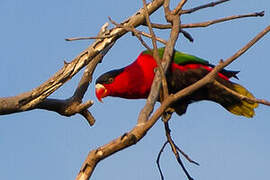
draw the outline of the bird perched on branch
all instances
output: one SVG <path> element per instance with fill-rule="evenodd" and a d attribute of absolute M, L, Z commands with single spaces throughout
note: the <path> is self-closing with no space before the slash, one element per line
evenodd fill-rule
<path fill-rule="evenodd" d="M 101 103 L 103 97 L 110 96 L 132 99 L 147 98 L 151 88 L 151 85 L 153 81 L 157 64 L 150 51 L 147 50 L 142 52 L 134 62 L 123 68 L 107 72 L 100 76 L 96 81 L 96 96 Z M 230 92 L 214 83 L 210 83 L 192 93 L 192 94 L 180 99 L 174 103 L 171 106 L 179 116 L 185 113 L 188 105 L 194 102 L 202 100 L 209 100 L 218 103 L 231 113 L 248 117 L 254 117 L 254 110 L 258 105 L 257 103 L 253 103 L 242 99 Z M 167 80 L 169 93 L 175 93 L 184 88 L 194 83 L 202 78 L 215 67 L 207 61 L 198 57 L 174 50 L 172 61 L 166 74 L 166 78 Z M 239 71 L 231 71 L 223 69 L 218 74 L 216 77 L 216 81 L 241 95 L 251 98 L 253 98 L 253 96 L 247 89 L 240 85 L 230 81 L 229 79 L 233 77 L 238 79 L 236 75 Z M 164 48 L 159 48 L 158 52 L 161 59 L 164 53 Z"/>

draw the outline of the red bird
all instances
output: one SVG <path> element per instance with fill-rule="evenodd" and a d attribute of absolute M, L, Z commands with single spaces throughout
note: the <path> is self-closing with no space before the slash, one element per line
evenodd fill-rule
<path fill-rule="evenodd" d="M 155 68 L 158 66 L 150 51 L 143 51 L 133 63 L 121 69 L 113 70 L 103 74 L 96 81 L 96 96 L 101 103 L 103 97 L 110 96 L 132 99 L 147 98 L 153 81 Z M 238 97 L 219 87 L 214 84 L 209 84 L 194 92 L 190 95 L 175 102 L 172 106 L 175 110 L 177 114 L 181 115 L 185 113 L 188 106 L 191 103 L 202 100 L 208 100 L 213 101 L 221 105 L 230 112 L 237 115 L 241 115 L 247 117 L 253 117 L 254 113 L 254 109 L 259 105 L 257 103 L 253 103 L 243 100 Z M 169 93 L 175 93 L 184 88 L 194 83 L 202 78 L 215 67 L 205 60 L 192 55 L 186 54 L 178 51 L 174 51 L 173 60 L 167 72 L 166 77 L 168 84 Z M 242 95 L 253 98 L 253 95 L 241 85 L 234 83 L 229 80 L 232 77 L 237 78 L 238 71 L 230 71 L 223 69 L 216 78 L 218 82 L 224 85 L 228 88 Z M 164 52 L 164 48 L 160 48 L 158 51 L 161 58 L 162 58 Z"/>

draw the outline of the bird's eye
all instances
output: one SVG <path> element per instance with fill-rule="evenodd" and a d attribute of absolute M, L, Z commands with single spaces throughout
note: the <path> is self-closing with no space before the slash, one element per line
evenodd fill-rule
<path fill-rule="evenodd" d="M 112 83 L 114 80 L 112 77 L 108 79 L 108 83 Z"/>

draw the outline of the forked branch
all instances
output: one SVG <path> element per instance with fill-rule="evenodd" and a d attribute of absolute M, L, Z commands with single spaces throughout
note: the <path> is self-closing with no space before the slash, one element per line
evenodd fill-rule
<path fill-rule="evenodd" d="M 53 111 L 65 116 L 70 116 L 78 113 L 84 116 L 88 121 L 90 125 L 94 125 L 94 118 L 87 109 L 94 103 L 89 100 L 82 104 L 82 100 L 90 82 L 92 81 L 92 75 L 97 65 L 102 59 L 106 53 L 117 40 L 125 34 L 130 31 L 139 37 L 142 35 L 152 38 L 153 42 L 155 57 L 157 50 L 156 40 L 166 44 L 163 58 L 159 62 L 161 71 L 157 71 L 153 82 L 149 96 L 144 107 L 139 114 L 137 125 L 132 130 L 104 145 L 91 151 L 84 162 L 76 179 L 79 180 L 86 180 L 90 178 L 96 166 L 99 162 L 115 153 L 131 146 L 135 144 L 143 138 L 149 130 L 174 102 L 190 94 L 209 83 L 216 83 L 215 78 L 218 72 L 243 54 L 259 40 L 270 31 L 270 26 L 267 27 L 245 46 L 232 56 L 225 61 L 221 61 L 209 74 L 197 82 L 175 94 L 168 95 L 163 82 L 163 90 L 165 97 L 161 103 L 160 107 L 152 114 L 153 108 L 159 96 L 162 82 L 170 63 L 173 53 L 174 47 L 180 32 L 185 32 L 180 28 L 205 27 L 214 24 L 234 19 L 248 17 L 263 16 L 263 12 L 236 16 L 232 16 L 211 21 L 200 23 L 181 25 L 180 20 L 181 15 L 191 13 L 201 9 L 214 6 L 230 0 L 221 0 L 186 10 L 181 9 L 188 0 L 181 0 L 175 9 L 171 10 L 169 6 L 170 0 L 155 0 L 148 4 L 144 1 L 144 7 L 125 21 L 119 24 L 115 23 L 117 26 L 109 30 L 105 28 L 97 37 L 87 38 L 96 40 L 93 43 L 76 57 L 69 63 L 65 62 L 63 67 L 48 80 L 33 90 L 16 96 L 10 97 L 0 98 L 0 115 L 31 110 L 38 108 Z M 61 100 L 47 98 L 80 71 L 80 70 L 86 67 L 84 74 L 73 95 L 69 98 Z M 155 11 L 162 6 L 163 4 L 166 20 L 171 24 L 167 25 L 158 25 L 151 23 L 149 16 Z M 155 36 L 153 28 L 171 28 L 170 37 L 167 41 L 162 40 Z M 181 163 L 178 152 L 180 149 L 170 140 L 170 136 L 166 136 L 179 162 L 190 180 L 192 179 Z M 138 31 L 135 28 L 145 23 L 146 20 L 149 28 L 150 34 Z M 252 99 L 247 97 L 241 96 L 242 99 L 267 105 L 270 105 L 268 101 L 264 100 Z M 165 122 L 165 126 L 168 130 L 168 122 Z M 236 92 L 227 91 L 233 94 Z M 191 36 L 186 33 L 186 37 Z M 71 41 L 77 39 L 67 39 Z M 237 92 L 235 95 L 240 96 Z M 166 146 L 166 142 L 162 149 Z M 226 90 L 226 87 L 222 87 Z"/>
<path fill-rule="evenodd" d="M 93 102 L 88 100 L 85 104 L 81 104 L 77 97 L 73 97 L 62 100 L 48 99 L 48 95 L 49 96 L 69 80 L 83 68 L 87 66 L 96 56 L 103 52 L 105 48 L 112 44 L 118 39 L 122 36 L 128 32 L 124 28 L 115 27 L 100 34 L 97 36 L 106 37 L 97 39 L 87 48 L 69 63 L 65 62 L 63 68 L 56 73 L 48 80 L 42 84 L 38 87 L 28 92 L 23 93 L 16 96 L 0 98 L 0 115 L 26 111 L 38 108 L 44 109 L 57 112 L 62 115 L 69 116 L 78 113 L 82 114 L 89 122 L 93 123 L 93 118 L 87 108 L 91 106 Z M 128 19 L 120 24 L 122 25 L 136 27 L 140 25 L 144 22 L 144 16 L 143 9 L 141 9 Z M 156 10 L 162 5 L 164 0 L 155 0 L 147 5 L 148 11 L 151 14 Z M 80 92 L 81 98 L 85 92 L 86 88 Z M 55 107 L 50 106 L 54 103 Z"/>
<path fill-rule="evenodd" d="M 235 15 L 226 17 L 213 20 L 211 20 L 203 22 L 194 23 L 186 24 L 181 24 L 181 27 L 182 29 L 187 28 L 193 28 L 208 27 L 208 26 L 223 22 L 229 21 L 242 18 L 255 17 L 263 17 L 264 15 L 264 11 L 260 11 L 262 12 L 248 13 L 249 14 Z M 153 23 L 151 24 L 153 28 L 162 29 L 169 29 L 171 28 L 171 24 L 161 24 Z M 145 25 L 144 23 L 143 25 Z"/>
<path fill-rule="evenodd" d="M 189 180 L 193 180 L 193 179 L 188 172 L 185 167 L 179 155 L 178 150 L 179 149 L 174 142 L 172 138 L 170 133 L 171 131 L 169 127 L 169 123 L 168 122 L 164 122 L 165 132 L 167 139 L 167 140 L 169 143 L 171 147 L 171 149 L 174 154 L 177 161 L 181 167 L 185 174 Z"/>
<path fill-rule="evenodd" d="M 259 40 L 270 31 L 270 26 L 268 26 L 254 38 L 242 48 L 224 62 L 222 62 L 217 66 L 207 75 L 202 79 L 182 90 L 176 93 L 177 94 L 170 95 L 165 99 L 161 105 L 146 122 L 140 123 L 136 126 L 130 131 L 119 137 L 113 140 L 107 144 L 91 151 L 85 161 L 77 177 L 77 180 L 87 180 L 91 175 L 99 161 L 100 161 L 111 155 L 132 145 L 136 144 L 139 140 L 143 138 L 148 131 L 157 121 L 171 104 L 177 100 L 186 96 L 205 85 L 214 81 L 217 72 L 224 68 L 233 61 L 245 52 L 251 47 Z"/>

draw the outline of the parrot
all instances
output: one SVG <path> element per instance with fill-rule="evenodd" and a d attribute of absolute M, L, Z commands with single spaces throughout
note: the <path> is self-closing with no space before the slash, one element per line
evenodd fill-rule
<path fill-rule="evenodd" d="M 130 99 L 146 99 L 149 95 L 157 66 L 156 60 L 154 58 L 152 52 L 154 51 L 146 50 L 139 54 L 136 60 L 127 66 L 119 69 L 112 70 L 103 74 L 96 79 L 95 88 L 95 93 L 98 100 L 103 103 L 102 98 L 109 96 Z M 259 105 L 241 98 L 229 92 L 225 89 L 212 83 L 210 83 L 195 91 L 189 95 L 174 102 L 170 107 L 179 115 L 183 115 L 187 110 L 189 104 L 199 101 L 206 100 L 212 101 L 220 105 L 233 114 L 250 118 L 255 114 L 254 109 Z M 211 64 L 206 60 L 193 55 L 174 50 L 172 56 L 172 60 L 165 75 L 166 77 L 169 94 L 176 93 L 199 80 L 209 73 L 215 66 Z M 231 90 L 249 98 L 255 98 L 247 89 L 240 85 L 231 81 L 230 79 L 234 78 L 238 79 L 237 75 L 240 71 L 233 71 L 222 69 L 217 75 L 215 80 Z M 162 58 L 164 53 L 165 47 L 161 48 L 158 48 L 159 57 Z"/>

